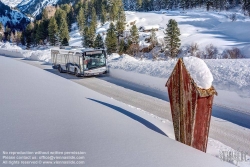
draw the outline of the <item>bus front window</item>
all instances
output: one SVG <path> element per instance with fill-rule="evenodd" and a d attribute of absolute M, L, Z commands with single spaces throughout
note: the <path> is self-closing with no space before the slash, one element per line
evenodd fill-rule
<path fill-rule="evenodd" d="M 100 67 L 106 66 L 106 59 L 104 54 L 92 54 L 94 55 L 89 55 L 85 56 L 84 66 L 86 70 Z"/>

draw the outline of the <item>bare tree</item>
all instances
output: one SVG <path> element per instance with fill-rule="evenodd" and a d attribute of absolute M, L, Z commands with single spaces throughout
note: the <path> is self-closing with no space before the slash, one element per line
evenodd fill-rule
<path fill-rule="evenodd" d="M 216 56 L 218 52 L 217 48 L 215 47 L 211 44 L 207 46 L 206 45 L 204 58 L 207 59 L 211 59 L 216 58 Z"/>
<path fill-rule="evenodd" d="M 229 49 L 224 52 L 223 57 L 223 58 L 230 59 L 236 59 L 245 57 L 243 56 L 238 48 L 231 48 L 233 49 Z"/>
<path fill-rule="evenodd" d="M 189 53 L 190 51 L 191 56 L 196 56 L 196 52 L 200 49 L 199 48 L 197 43 L 192 43 L 189 48 Z"/>

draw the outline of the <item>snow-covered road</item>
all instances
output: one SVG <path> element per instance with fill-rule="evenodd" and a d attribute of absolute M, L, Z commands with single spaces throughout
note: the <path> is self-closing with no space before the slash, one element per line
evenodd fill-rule
<path fill-rule="evenodd" d="M 86 152 L 85 159 L 86 166 L 141 166 L 187 166 L 193 167 L 208 166 L 232 166 L 228 163 L 223 162 L 216 158 L 170 139 L 167 135 L 172 133 L 171 130 L 164 129 L 161 121 L 130 107 L 125 104 L 100 94 L 80 85 L 40 69 L 12 59 L 0 56 L 0 60 L 1 64 L 0 69 L 0 99 L 1 113 L 0 122 L 0 144 L 1 152 L 20 151 L 44 151 L 79 151 Z M 7 166 L 1 163 L 0 166 Z"/>
<path fill-rule="evenodd" d="M 63 73 L 61 75 L 58 71 L 51 68 L 51 65 L 47 65 L 41 62 L 27 60 L 15 59 L 31 65 L 32 65 L 50 72 L 77 83 L 109 97 L 130 105 L 141 110 L 141 109 L 148 112 L 160 117 L 171 121 L 170 107 L 168 102 L 166 102 L 166 94 L 161 94 L 161 92 L 153 91 L 148 88 L 144 89 L 141 85 L 137 87 L 135 84 L 131 84 L 109 77 L 102 77 L 80 78 L 76 78 L 75 76 Z M 250 130 L 237 125 L 232 123 L 218 118 L 212 117 L 210 129 L 209 137 L 217 140 L 235 149 L 245 151 L 249 153 L 250 151 L 250 144 L 249 140 L 250 136 Z M 147 90 L 147 92 L 144 91 Z"/>

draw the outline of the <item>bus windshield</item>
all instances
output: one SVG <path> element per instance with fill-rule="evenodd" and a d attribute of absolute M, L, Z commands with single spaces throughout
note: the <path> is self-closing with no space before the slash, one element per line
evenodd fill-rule
<path fill-rule="evenodd" d="M 84 65 L 84 69 L 86 70 L 100 67 L 106 66 L 106 59 L 104 53 L 99 53 L 97 54 L 85 55 Z"/>

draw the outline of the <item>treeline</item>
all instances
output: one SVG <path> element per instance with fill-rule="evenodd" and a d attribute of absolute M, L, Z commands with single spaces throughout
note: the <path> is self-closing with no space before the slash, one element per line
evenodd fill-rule
<path fill-rule="evenodd" d="M 125 32 L 126 18 L 124 10 L 124 6 L 122 0 L 90 0 L 88 1 L 80 1 L 76 4 L 78 13 L 77 17 L 78 27 L 79 25 L 79 30 L 83 38 L 82 43 L 84 47 L 106 48 L 108 54 L 115 53 L 127 53 L 131 55 L 136 55 L 139 51 L 139 34 L 136 25 L 131 25 L 130 30 Z M 108 30 L 97 31 L 97 24 L 109 26 Z M 106 36 L 105 41 L 103 40 L 102 36 Z"/>
<path fill-rule="evenodd" d="M 115 35 L 111 38 L 106 38 L 115 41 L 117 47 L 119 39 L 122 36 L 125 28 L 125 22 L 126 20 L 122 0 L 76 0 L 74 4 L 64 4 L 55 6 L 56 10 L 54 14 L 52 12 L 48 12 L 47 8 L 45 8 L 40 19 L 41 20 L 36 20 L 27 26 L 25 31 L 22 32 L 21 40 L 22 44 L 27 46 L 28 49 L 32 45 L 34 46 L 39 45 L 43 45 L 49 42 L 49 44 L 53 46 L 64 45 L 68 45 L 69 37 L 69 33 L 71 24 L 77 21 L 81 35 L 82 35 L 83 39 L 82 43 L 84 47 L 95 47 L 104 48 L 105 43 L 104 43 L 101 35 L 96 33 L 97 28 L 98 24 L 104 24 L 108 22 L 113 22 L 115 27 Z"/>
<path fill-rule="evenodd" d="M 54 12 L 49 10 L 50 9 L 46 8 L 43 11 L 41 19 L 30 23 L 22 33 L 21 40 L 22 45 L 26 45 L 28 49 L 31 46 L 44 45 L 48 43 L 49 42 L 51 46 L 60 45 L 68 45 L 69 37 L 69 31 L 71 27 L 71 25 L 74 21 L 74 8 L 69 4 L 62 4 L 64 5 L 56 6 L 54 8 Z"/>
<path fill-rule="evenodd" d="M 102 48 L 104 47 L 104 43 L 101 34 L 96 35 L 97 25 L 100 24 L 104 24 L 107 22 L 112 22 L 110 29 L 111 30 L 115 32 L 111 34 L 111 36 L 108 35 L 111 33 L 108 33 L 106 41 L 110 41 L 110 43 L 113 43 L 111 47 L 117 47 L 117 43 L 119 39 L 123 34 L 125 27 L 125 23 L 126 19 L 124 10 L 122 0 L 95 0 L 83 1 L 81 0 L 76 3 L 76 10 L 78 14 L 77 16 L 77 20 L 80 32 L 83 37 L 82 39 L 83 39 L 82 43 L 84 47 L 97 47 Z"/>
<path fill-rule="evenodd" d="M 4 27 L 0 22 L 0 32 L 3 32 L 1 33 L 0 34 L 0 41 L 9 41 L 20 44 L 21 42 L 21 37 L 22 33 L 21 31 L 17 31 L 8 27 L 8 25 L 5 26 L 5 29 Z"/>
<path fill-rule="evenodd" d="M 234 7 L 238 6 L 242 6 L 241 7 L 245 13 L 245 14 L 250 15 L 250 0 L 123 0 L 125 10 L 144 11 L 158 11 L 162 9 L 180 9 L 180 8 L 184 10 L 187 9 L 191 9 L 199 7 L 204 7 L 208 10 L 214 9 L 215 10 L 227 10 Z"/>

